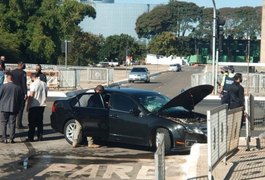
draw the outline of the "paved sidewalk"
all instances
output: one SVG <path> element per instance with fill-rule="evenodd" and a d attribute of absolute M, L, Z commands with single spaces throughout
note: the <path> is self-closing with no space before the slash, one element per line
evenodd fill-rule
<path fill-rule="evenodd" d="M 241 136 L 239 143 L 239 147 L 238 151 L 229 158 L 226 163 L 222 161 L 217 165 L 213 171 L 213 180 L 247 180 L 254 179 L 265 180 L 265 148 L 261 149 L 257 149 L 256 146 L 255 138 L 252 138 L 250 145 L 250 150 L 246 152 L 246 145 L 245 138 Z M 198 144 L 197 150 L 199 153 L 191 153 L 189 159 L 190 157 L 188 164 L 189 166 L 187 170 L 190 173 L 187 173 L 187 179 L 194 180 L 194 179 L 207 180 L 208 178 L 208 161 L 207 144 Z"/>

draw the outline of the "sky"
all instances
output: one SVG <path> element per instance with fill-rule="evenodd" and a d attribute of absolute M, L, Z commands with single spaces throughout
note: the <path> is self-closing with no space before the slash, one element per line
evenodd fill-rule
<path fill-rule="evenodd" d="M 263 0 L 215 0 L 216 8 L 230 7 L 234 7 L 251 6 L 262 6 L 263 2 Z M 115 0 L 115 3 L 142 3 L 147 4 L 145 3 L 154 4 L 167 3 L 170 1 L 168 0 Z M 192 2 L 196 4 L 201 7 L 201 6 L 208 7 L 213 7 L 213 3 L 212 0 L 181 0 L 183 1 Z"/>

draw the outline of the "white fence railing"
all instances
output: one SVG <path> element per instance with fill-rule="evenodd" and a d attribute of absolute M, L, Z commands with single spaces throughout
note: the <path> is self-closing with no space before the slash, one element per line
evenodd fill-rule
<path fill-rule="evenodd" d="M 228 111 L 227 105 L 223 105 L 213 109 L 207 111 L 207 135 L 208 141 L 207 139 L 208 147 L 208 179 L 212 180 L 212 173 L 217 164 L 223 159 L 225 160 L 232 152 L 238 148 L 238 145 L 241 125 L 242 115 L 242 107 L 238 108 Z"/>
<path fill-rule="evenodd" d="M 244 86 L 245 92 L 246 94 L 251 93 L 251 94 L 260 96 L 261 95 L 265 95 L 265 74 L 263 73 L 252 73 L 246 74 L 248 73 L 242 73 L 243 80 L 242 83 L 243 88 Z M 204 73 L 200 73 L 192 74 L 191 77 L 191 87 L 204 84 L 211 84 L 212 82 L 212 73 L 210 72 L 206 72 Z M 221 83 L 222 76 L 223 75 L 219 74 L 218 75 L 217 81 L 220 83 Z"/>
<path fill-rule="evenodd" d="M 112 68 L 106 68 L 88 67 L 68 66 L 66 69 L 64 66 L 46 65 L 42 65 L 43 70 L 41 71 L 46 75 L 47 79 L 47 84 L 49 88 L 75 88 L 79 87 L 81 82 L 89 83 L 90 82 L 108 83 L 113 82 L 114 69 Z M 36 64 L 26 64 L 27 80 L 28 84 L 32 83 L 31 82 L 30 77 L 30 73 L 35 72 L 35 68 Z M 6 64 L 6 69 L 8 70 L 12 70 L 14 69 L 18 66 L 14 64 Z"/>

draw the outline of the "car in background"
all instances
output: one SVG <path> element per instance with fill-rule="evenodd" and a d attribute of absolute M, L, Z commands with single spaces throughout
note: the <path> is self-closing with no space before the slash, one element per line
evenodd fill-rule
<path fill-rule="evenodd" d="M 149 70 L 145 67 L 133 67 L 130 72 L 128 76 L 128 82 L 131 83 L 131 82 L 133 83 L 135 81 L 144 81 L 145 83 L 149 83 L 150 81 L 150 74 Z"/>
<path fill-rule="evenodd" d="M 168 70 L 169 71 L 177 71 L 175 72 L 181 71 L 181 65 L 179 64 L 170 64 Z"/>
<path fill-rule="evenodd" d="M 79 136 L 78 142 L 81 143 L 85 137 L 90 136 L 97 140 L 102 140 L 102 142 L 114 142 L 152 147 L 156 149 L 158 145 L 160 134 L 164 134 L 165 146 L 166 153 L 189 151 L 191 147 L 194 143 L 207 143 L 207 118 L 205 114 L 198 113 L 193 111 L 194 107 L 203 99 L 212 92 L 214 86 L 208 85 L 200 85 L 189 89 L 170 100 L 169 98 L 155 91 L 139 89 L 118 87 L 114 88 L 106 88 L 102 96 L 102 106 L 92 107 L 89 102 L 91 97 L 95 95 L 94 91 L 78 91 L 67 94 L 69 97 L 62 98 L 54 101 L 52 108 L 52 113 L 50 117 L 51 121 L 51 127 L 57 132 L 63 133 L 67 142 L 72 144 L 75 127 L 75 120 L 79 121 L 82 127 L 82 136 Z"/>

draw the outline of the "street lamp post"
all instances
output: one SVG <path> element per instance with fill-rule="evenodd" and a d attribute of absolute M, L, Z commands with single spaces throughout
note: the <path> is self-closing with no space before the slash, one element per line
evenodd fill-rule
<path fill-rule="evenodd" d="M 69 51 L 68 53 L 69 47 L 68 46 L 71 41 L 67 40 L 64 41 L 65 44 L 64 48 L 65 46 L 65 68 L 67 68 L 68 55 Z"/>
<path fill-rule="evenodd" d="M 212 39 L 213 37 L 212 42 L 212 84 L 215 88 L 216 87 L 215 84 L 215 73 L 218 73 L 216 72 L 215 72 L 215 68 L 216 52 L 216 7 L 215 0 L 212 0 L 213 4 L 213 8 L 214 6 L 213 11 L 213 30 L 212 34 L 213 32 Z"/>

